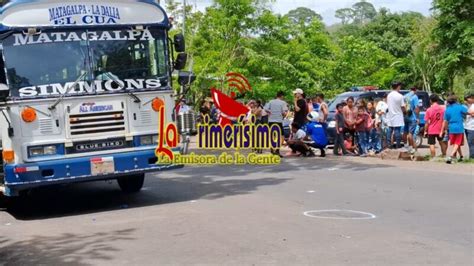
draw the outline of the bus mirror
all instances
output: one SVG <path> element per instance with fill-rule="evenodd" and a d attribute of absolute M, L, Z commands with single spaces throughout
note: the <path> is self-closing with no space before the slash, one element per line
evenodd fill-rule
<path fill-rule="evenodd" d="M 166 87 L 168 84 L 168 79 L 166 78 L 162 78 L 161 77 L 160 82 L 161 87 Z"/>
<path fill-rule="evenodd" d="M 183 34 L 179 33 L 174 36 L 174 43 L 175 51 L 179 53 L 185 52 L 185 39 Z"/>
<path fill-rule="evenodd" d="M 186 66 L 187 58 L 187 54 L 185 53 L 179 53 L 175 61 L 174 65 L 174 69 L 178 70 L 182 70 Z"/>
<path fill-rule="evenodd" d="M 178 83 L 183 86 L 189 85 L 195 81 L 196 79 L 196 75 L 192 72 L 184 71 L 180 71 L 179 74 L 178 79 Z"/>
<path fill-rule="evenodd" d="M 7 85 L 2 83 L 0 83 L 0 100 L 5 100 L 9 95 L 9 89 Z"/>

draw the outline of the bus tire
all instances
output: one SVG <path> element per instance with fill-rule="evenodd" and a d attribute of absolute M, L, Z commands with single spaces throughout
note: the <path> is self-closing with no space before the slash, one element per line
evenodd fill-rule
<path fill-rule="evenodd" d="M 145 174 L 136 174 L 134 175 L 129 175 L 118 178 L 117 181 L 122 191 L 126 193 L 134 193 L 138 192 L 142 189 L 144 182 Z"/>
<path fill-rule="evenodd" d="M 413 138 L 416 138 L 414 139 L 415 145 L 418 149 L 419 148 L 422 146 L 423 142 L 423 136 L 421 135 L 417 135 Z"/>
<path fill-rule="evenodd" d="M 10 199 L 2 194 L 0 194 L 0 211 L 3 210 L 7 210 L 10 204 Z"/>

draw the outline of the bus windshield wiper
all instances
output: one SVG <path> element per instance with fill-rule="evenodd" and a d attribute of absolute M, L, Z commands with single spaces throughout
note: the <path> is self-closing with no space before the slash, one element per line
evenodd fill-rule
<path fill-rule="evenodd" d="M 120 89 L 122 89 L 126 86 L 124 84 L 120 82 L 121 81 L 117 79 L 116 76 L 115 76 L 109 72 L 104 72 L 103 75 L 104 75 L 109 78 L 109 79 L 113 81 L 118 85 Z M 135 103 L 141 103 L 141 99 L 132 92 L 131 91 L 127 93 L 133 99 Z"/>
<path fill-rule="evenodd" d="M 87 71 L 83 71 L 85 72 L 81 74 L 72 85 L 67 88 L 66 92 L 59 97 L 53 104 L 48 107 L 49 110 L 51 111 L 55 109 L 56 107 L 64 98 L 71 90 L 71 89 L 76 87 L 83 78 L 85 78 L 88 73 Z"/>

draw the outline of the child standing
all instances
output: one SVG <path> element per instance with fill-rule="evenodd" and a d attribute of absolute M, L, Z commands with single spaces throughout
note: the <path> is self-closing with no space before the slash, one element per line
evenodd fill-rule
<path fill-rule="evenodd" d="M 363 157 L 367 157 L 368 139 L 369 122 L 369 115 L 366 111 L 365 107 L 361 106 L 358 107 L 358 112 L 355 124 L 356 128 L 355 127 L 358 137 L 359 151 L 359 155 Z"/>
<path fill-rule="evenodd" d="M 345 146 L 344 141 L 344 133 L 345 123 L 343 111 L 344 104 L 340 103 L 336 105 L 337 112 L 335 116 L 336 130 L 336 137 L 334 143 L 334 147 L 333 151 L 336 156 L 340 155 L 339 150 L 341 150 L 343 155 L 345 155 L 349 154 Z"/>

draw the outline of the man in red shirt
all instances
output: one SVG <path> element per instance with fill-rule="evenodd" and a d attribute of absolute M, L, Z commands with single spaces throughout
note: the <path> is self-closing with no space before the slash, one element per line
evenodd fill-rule
<path fill-rule="evenodd" d="M 443 138 L 439 137 L 442 129 L 443 121 L 445 110 L 445 106 L 439 105 L 440 100 L 438 95 L 432 94 L 430 98 L 431 107 L 427 109 L 425 116 L 425 134 L 428 138 L 428 143 L 430 146 L 431 157 L 433 158 L 436 156 L 436 152 L 435 148 L 436 140 L 437 139 L 440 145 L 443 156 L 446 156 L 447 148 L 447 142 L 443 141 Z"/>

